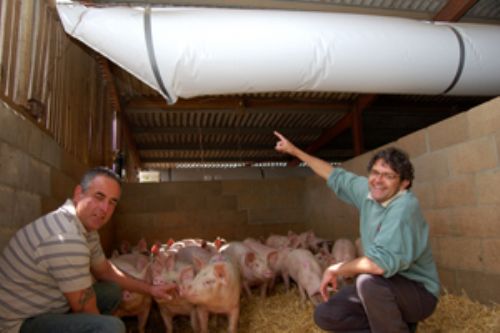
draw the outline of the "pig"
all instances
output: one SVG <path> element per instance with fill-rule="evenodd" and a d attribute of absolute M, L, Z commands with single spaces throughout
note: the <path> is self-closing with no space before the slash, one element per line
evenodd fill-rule
<path fill-rule="evenodd" d="M 293 248 L 308 248 L 308 239 L 310 236 L 310 232 L 303 232 L 299 234 L 295 234 L 294 232 L 289 230 L 288 232 L 288 236 L 291 240 L 291 242 L 290 246 Z"/>
<path fill-rule="evenodd" d="M 288 254 L 285 260 L 284 266 L 285 284 L 288 291 L 289 287 L 289 276 L 297 283 L 303 304 L 309 298 L 314 305 L 318 305 L 323 301 L 320 292 L 320 286 L 323 272 L 319 264 L 316 260 L 312 252 L 306 249 L 293 249 Z"/>
<path fill-rule="evenodd" d="M 233 241 L 221 246 L 220 253 L 230 258 L 235 266 L 239 269 L 242 279 L 242 285 L 248 297 L 252 297 L 251 288 L 252 286 L 264 284 L 271 279 L 273 275 L 271 270 L 267 265 L 266 260 L 241 242 Z"/>
<path fill-rule="evenodd" d="M 358 258 L 359 257 L 364 256 L 364 252 L 363 247 L 361 241 L 362 240 L 358 237 L 355 241 L 356 253 Z"/>
<path fill-rule="evenodd" d="M 210 259 L 208 264 L 202 268 L 198 274 L 194 277 L 192 271 L 185 271 L 181 276 L 180 295 L 184 297 L 190 302 L 196 305 L 198 320 L 200 327 L 200 333 L 208 333 L 208 321 L 209 313 L 224 314 L 228 315 L 228 332 L 233 333 L 237 333 L 240 309 L 240 302 L 241 282 L 239 273 L 237 268 L 229 258 L 223 255 L 216 255 Z"/>
<path fill-rule="evenodd" d="M 145 328 L 150 311 L 152 302 L 152 297 L 145 294 L 123 290 L 122 295 L 122 301 L 114 314 L 119 317 L 130 316 L 137 316 L 138 320 L 138 327 L 139 333 L 145 333 Z M 151 272 L 148 257 L 141 254 L 133 253 L 131 254 L 125 254 L 110 259 L 111 263 L 121 271 L 135 278 L 149 282 L 151 282 Z"/>
<path fill-rule="evenodd" d="M 169 239 L 165 246 L 165 250 L 177 250 L 181 248 L 192 246 L 196 246 L 204 249 L 208 251 L 213 254 L 216 254 L 220 248 L 223 244 L 227 243 L 225 239 L 218 236 L 214 241 L 215 242 L 210 242 L 203 239 L 184 239 L 177 241 L 172 240 L 174 239 Z"/>
<path fill-rule="evenodd" d="M 266 281 L 262 286 L 261 292 L 261 296 L 265 297 L 267 292 L 272 290 L 275 284 L 276 279 L 278 276 L 282 276 L 284 261 L 289 252 L 292 249 L 288 247 L 284 247 L 277 249 L 266 245 L 261 242 L 251 238 L 248 238 L 243 241 L 244 245 L 245 245 L 262 257 L 265 258 L 266 262 L 272 273 L 271 279 Z"/>
<path fill-rule="evenodd" d="M 265 244 L 272 247 L 277 248 L 287 247 L 296 248 L 307 248 L 307 238 L 308 234 L 306 233 L 297 234 L 290 230 L 289 229 L 287 236 L 281 235 L 271 235 L 266 239 Z"/>
<path fill-rule="evenodd" d="M 314 254 L 314 256 L 320 265 L 320 266 L 322 270 L 323 271 L 331 265 L 335 263 L 334 257 L 328 249 L 321 248 L 318 252 Z"/>
<path fill-rule="evenodd" d="M 166 283 L 176 283 L 178 286 L 181 282 L 181 274 L 193 274 L 194 270 L 193 266 L 181 260 L 177 260 L 175 253 L 162 253 L 155 257 L 151 267 L 154 286 Z M 195 306 L 177 293 L 172 295 L 171 299 L 155 299 L 166 328 L 167 333 L 173 333 L 173 318 L 179 315 L 190 316 L 191 326 L 194 332 L 198 332 L 199 328 Z"/>
<path fill-rule="evenodd" d="M 131 254 L 129 253 L 137 254 L 141 254 L 148 255 L 149 251 L 147 243 L 145 239 L 146 238 L 141 238 L 135 246 L 131 246 L 129 242 L 125 240 L 121 242 L 120 249 L 120 251 L 119 249 L 120 254 Z"/>
<path fill-rule="evenodd" d="M 351 240 L 343 238 L 340 238 L 336 240 L 332 249 L 333 263 L 337 263 L 353 261 L 356 257 L 356 250 L 355 246 Z M 340 286 L 347 284 L 352 282 L 352 278 L 337 277 L 337 279 Z"/>
<path fill-rule="evenodd" d="M 356 250 L 355 246 L 351 240 L 344 238 L 340 238 L 336 240 L 332 249 L 332 254 L 334 258 L 335 263 L 346 262 L 350 261 L 356 258 Z"/>
<path fill-rule="evenodd" d="M 227 242 L 225 239 L 218 236 L 213 242 L 205 242 L 205 243 L 202 247 L 208 250 L 212 253 L 214 254 L 218 253 L 221 247 L 225 244 L 227 244 Z"/>
<path fill-rule="evenodd" d="M 194 245 L 189 245 L 179 249 L 175 251 L 175 256 L 177 260 L 183 261 L 188 263 L 192 265 L 195 269 L 196 274 L 201 268 L 203 266 L 208 263 L 209 259 L 213 256 L 213 252 L 209 249 Z"/>
<path fill-rule="evenodd" d="M 272 234 L 266 239 L 265 244 L 271 247 L 276 248 L 288 247 L 292 247 L 292 244 L 295 244 L 296 235 L 294 236 L 288 236 Z"/>
<path fill-rule="evenodd" d="M 311 250 L 315 254 L 321 251 L 323 252 L 326 251 L 330 252 L 329 250 L 329 246 L 331 247 L 333 243 L 332 241 L 326 239 L 320 238 L 315 235 L 313 231 L 306 231 L 305 234 L 306 241 L 305 242 L 307 246 L 304 248 L 307 248 Z"/>

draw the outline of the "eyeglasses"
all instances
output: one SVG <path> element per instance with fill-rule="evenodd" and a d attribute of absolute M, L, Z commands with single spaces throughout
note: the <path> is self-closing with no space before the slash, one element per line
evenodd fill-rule
<path fill-rule="evenodd" d="M 399 175 L 394 173 L 378 172 L 380 171 L 375 170 L 371 169 L 373 170 L 370 170 L 369 175 L 371 177 L 376 177 L 374 178 L 382 177 L 382 179 L 390 181 L 395 180 L 399 178 Z"/>

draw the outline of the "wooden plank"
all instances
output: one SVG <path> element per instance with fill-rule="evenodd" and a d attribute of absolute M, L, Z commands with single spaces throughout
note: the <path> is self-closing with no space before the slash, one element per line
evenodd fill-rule
<path fill-rule="evenodd" d="M 13 2 L 11 1 L 3 1 L 0 5 L 1 10 L 2 10 L 0 18 L 0 64 L 2 69 L 0 72 L 0 91 L 3 93 L 1 94 L 7 96 L 7 88 L 6 84 L 7 80 L 7 72 L 9 64 L 8 60 L 9 50 L 10 43 L 12 36 L 10 32 L 12 27 L 11 20 L 13 19 L 11 11 L 12 10 Z"/>
<path fill-rule="evenodd" d="M 5 52 L 2 59 L 3 76 L 2 81 L 3 93 L 11 98 L 12 98 L 12 85 L 14 73 L 15 73 L 16 57 L 15 51 L 17 43 L 17 31 L 16 27 L 19 20 L 18 13 L 19 1 L 7 1 L 12 5 L 7 7 L 6 14 L 6 21 L 5 26 L 6 30 L 5 34 L 6 38 Z"/>
<path fill-rule="evenodd" d="M 442 21 L 457 22 L 462 16 L 466 14 L 466 12 L 476 4 L 478 0 L 449 0 L 445 5 L 433 18 L 434 21 Z"/>
<path fill-rule="evenodd" d="M 20 7 L 20 20 L 18 25 L 19 37 L 18 46 L 16 52 L 18 60 L 18 64 L 14 81 L 13 94 L 13 99 L 20 104 L 28 107 L 28 90 L 30 85 L 31 61 L 33 50 L 32 48 L 33 42 L 32 42 L 34 26 L 33 28 L 34 16 L 34 2 L 30 1 L 22 1 Z"/>
<path fill-rule="evenodd" d="M 7 83 L 7 87 L 8 95 L 13 99 L 15 103 L 18 103 L 15 98 L 16 79 L 18 68 L 18 63 L 19 59 L 18 54 L 19 38 L 19 29 L 17 28 L 20 23 L 21 19 L 21 9 L 22 3 L 18 0 L 15 1 L 13 16 L 15 25 L 12 30 L 12 40 L 11 47 L 9 51 L 10 54 L 9 57 L 10 58 Z"/>
<path fill-rule="evenodd" d="M 350 103 L 346 102 L 330 102 L 322 100 L 314 101 L 308 101 L 289 99 L 266 99 L 234 97 L 202 97 L 186 100 L 181 98 L 174 105 L 168 105 L 164 99 L 160 97 L 154 98 L 133 98 L 123 107 L 127 110 L 133 110 L 158 109 L 170 111 L 175 111 L 190 110 L 188 111 L 198 110 L 202 111 L 213 110 L 218 112 L 226 110 L 232 112 L 239 109 L 245 110 L 250 109 L 255 112 L 260 109 L 264 112 L 302 112 L 306 111 L 311 112 L 322 111 L 330 112 L 337 110 L 340 112 L 345 112 L 350 108 Z"/>
<path fill-rule="evenodd" d="M 54 61 L 53 54 L 53 38 L 51 37 L 53 32 L 53 22 L 54 22 L 51 18 L 50 12 L 46 7 L 45 11 L 46 23 L 45 37 L 46 43 L 44 48 L 43 65 L 43 73 L 41 83 L 42 93 L 41 91 L 42 100 L 45 101 L 47 107 L 45 117 L 46 117 L 45 126 L 48 129 L 54 127 L 52 126 L 54 119 L 54 101 L 51 97 L 50 82 L 50 76 L 52 65 Z"/>
<path fill-rule="evenodd" d="M 39 103 L 40 110 L 37 119 L 40 123 L 45 124 L 47 115 L 47 104 L 43 97 L 43 87 L 45 83 L 42 79 L 44 71 L 43 64 L 44 64 L 45 48 L 47 44 L 47 34 L 46 5 L 45 1 L 36 1 L 35 14 L 35 28 L 33 41 L 34 45 L 32 49 L 33 53 L 31 70 L 31 77 L 28 95 L 28 101 L 32 100 L 32 103 Z"/>

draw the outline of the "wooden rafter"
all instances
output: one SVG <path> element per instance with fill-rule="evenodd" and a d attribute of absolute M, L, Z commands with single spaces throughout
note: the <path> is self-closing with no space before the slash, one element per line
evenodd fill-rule
<path fill-rule="evenodd" d="M 469 9 L 477 3 L 477 0 L 449 0 L 446 4 L 433 18 L 433 20 L 438 21 L 446 21 L 455 22 L 459 20 Z"/>
<path fill-rule="evenodd" d="M 129 152 L 135 168 L 139 168 L 141 164 L 140 158 L 134 141 L 132 137 L 130 127 L 125 114 L 122 111 L 122 110 L 118 93 L 114 80 L 113 75 L 110 69 L 109 60 L 97 54 L 97 61 L 99 64 L 103 77 L 107 84 L 108 94 L 112 105 L 117 114 L 117 118 L 119 119 L 122 130 L 123 130 L 124 140 L 120 140 L 122 139 L 117 137 L 118 147 L 121 147 L 124 143 L 127 144 Z"/>

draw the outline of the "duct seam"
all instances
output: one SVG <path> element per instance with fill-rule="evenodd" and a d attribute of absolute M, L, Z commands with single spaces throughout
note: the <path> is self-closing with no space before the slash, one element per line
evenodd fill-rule
<path fill-rule="evenodd" d="M 457 38 L 459 45 L 459 63 L 457 69 L 457 71 L 454 78 L 447 89 L 442 94 L 446 94 L 453 89 L 458 82 L 463 72 L 464 65 L 465 59 L 465 49 L 464 42 L 462 37 L 457 29 L 451 26 L 447 26 L 450 28 Z"/>
<path fill-rule="evenodd" d="M 172 104 L 173 100 L 167 91 L 164 85 L 163 81 L 159 72 L 158 66 L 156 60 L 152 39 L 151 18 L 151 10 L 150 6 L 146 6 L 144 13 L 144 26 L 145 36 L 147 51 L 151 66 L 153 72 L 156 80 L 161 91 L 167 99 L 168 104 Z"/>

